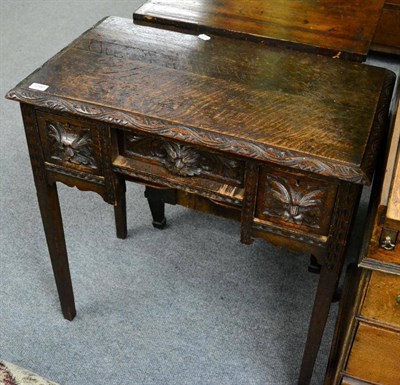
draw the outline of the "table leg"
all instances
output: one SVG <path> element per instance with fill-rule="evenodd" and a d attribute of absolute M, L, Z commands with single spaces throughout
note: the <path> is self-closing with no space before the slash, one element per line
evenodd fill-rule
<path fill-rule="evenodd" d="M 319 274 L 320 274 L 321 270 L 321 266 L 318 261 L 316 257 L 313 255 L 311 255 L 310 258 L 309 267 L 308 265 L 308 270 L 310 273 Z"/>
<path fill-rule="evenodd" d="M 161 229 L 165 228 L 166 224 L 165 211 L 165 200 L 163 196 L 164 190 L 150 187 L 146 185 L 145 193 L 145 197 L 147 198 L 153 220 L 152 223 L 155 228 Z"/>
<path fill-rule="evenodd" d="M 307 385 L 310 383 L 315 363 L 328 317 L 333 296 L 336 290 L 338 279 L 340 275 L 341 266 L 338 264 L 335 269 L 330 269 L 325 266 L 322 266 L 317 290 L 315 299 L 305 348 L 301 368 L 298 385 Z"/>
<path fill-rule="evenodd" d="M 337 288 L 341 272 L 344 262 L 345 252 L 355 212 L 358 205 L 362 187 L 360 186 L 348 183 L 343 183 L 339 188 L 338 195 L 332 221 L 332 230 L 329 238 L 326 256 L 320 261 L 321 267 L 321 271 L 310 322 L 309 329 L 302 362 L 298 384 L 301 385 L 308 385 L 312 379 L 313 370 L 328 317 L 331 303 Z"/>
<path fill-rule="evenodd" d="M 56 284 L 63 314 L 66 319 L 71 320 L 75 317 L 76 313 L 71 279 L 61 214 L 56 184 L 48 182 L 46 172 L 44 166 L 44 161 L 39 133 L 36 121 L 35 111 L 32 106 L 21 104 L 21 108 L 33 173 L 42 220 Z"/>
<path fill-rule="evenodd" d="M 76 313 L 71 279 L 62 220 L 56 184 L 54 183 L 50 185 L 37 186 L 37 193 L 42 220 L 51 261 L 63 315 L 67 320 L 71 320 L 75 317 Z"/>
<path fill-rule="evenodd" d="M 127 239 L 127 228 L 126 205 L 126 185 L 124 177 L 118 177 L 115 190 L 116 198 L 114 205 L 114 210 L 116 229 L 116 234 L 118 238 L 123 239 Z"/>

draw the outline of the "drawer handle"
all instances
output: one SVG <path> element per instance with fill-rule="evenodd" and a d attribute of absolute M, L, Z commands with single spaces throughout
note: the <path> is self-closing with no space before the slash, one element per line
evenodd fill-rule
<path fill-rule="evenodd" d="M 390 236 L 386 236 L 385 240 L 382 242 L 381 247 L 385 249 L 386 250 L 393 250 L 395 248 L 395 244 L 392 243 L 392 240 Z"/>
<path fill-rule="evenodd" d="M 396 298 L 396 301 L 399 306 L 400 304 L 400 296 L 399 294 Z"/>

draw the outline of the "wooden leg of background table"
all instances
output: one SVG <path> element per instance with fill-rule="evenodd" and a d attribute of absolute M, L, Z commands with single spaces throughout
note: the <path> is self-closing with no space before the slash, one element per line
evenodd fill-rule
<path fill-rule="evenodd" d="M 153 220 L 152 224 L 155 228 L 162 229 L 165 227 L 167 222 L 165 216 L 165 203 L 176 204 L 176 190 L 172 189 L 154 188 L 146 185 L 145 196 L 148 201 L 152 216 Z"/>
<path fill-rule="evenodd" d="M 161 229 L 165 228 L 166 224 L 165 211 L 165 206 L 164 202 L 148 199 L 148 203 L 150 208 L 153 220 L 152 223 L 155 228 Z"/>
<path fill-rule="evenodd" d="M 310 258 L 309 267 L 308 265 L 308 270 L 310 273 L 319 274 L 320 274 L 321 270 L 321 266 L 318 261 L 316 257 L 313 255 L 311 255 Z"/>
<path fill-rule="evenodd" d="M 114 205 L 114 209 L 116 228 L 116 234 L 118 238 L 123 239 L 127 239 L 127 228 L 126 205 L 126 185 L 124 177 L 118 177 L 116 185 L 116 199 Z"/>
<path fill-rule="evenodd" d="M 328 318 L 331 302 L 336 289 L 338 280 L 340 275 L 341 266 L 338 265 L 335 269 L 330 269 L 326 266 L 322 266 L 311 318 L 309 328 L 299 379 L 298 385 L 309 385 L 313 372 L 314 366 L 320 346 L 326 323 Z"/>
<path fill-rule="evenodd" d="M 71 279 L 62 220 L 56 184 L 37 186 L 37 192 L 40 210 L 53 270 L 64 319 L 71 320 L 75 317 L 76 313 Z"/>

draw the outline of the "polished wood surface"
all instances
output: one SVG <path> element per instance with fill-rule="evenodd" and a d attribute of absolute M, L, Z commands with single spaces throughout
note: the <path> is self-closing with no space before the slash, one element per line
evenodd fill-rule
<path fill-rule="evenodd" d="M 116 18 L 109 18 L 72 45 L 68 49 L 44 65 L 42 69 L 25 79 L 8 97 L 28 103 L 37 103 L 44 95 L 78 102 L 83 113 L 107 121 L 107 111 L 120 110 L 120 118 L 128 126 L 135 126 L 143 116 L 151 117 L 147 129 L 151 134 L 158 125 L 165 124 L 172 128 L 163 131 L 165 135 L 252 157 L 359 183 L 369 183 L 372 177 L 371 148 L 374 144 L 371 129 L 375 124 L 382 130 L 375 112 L 383 96 L 381 92 L 392 92 L 383 85 L 393 77 L 387 70 L 352 63 L 340 62 L 318 56 L 266 47 L 253 43 L 217 37 L 205 42 L 195 36 L 130 25 L 130 21 Z M 34 82 L 50 85 L 45 92 L 34 91 L 28 88 Z M 194 127 L 203 134 L 191 133 L 184 127 Z M 378 136 L 382 134 L 374 127 L 373 133 Z M 164 88 L 169 90 L 168 98 L 165 97 Z M 220 142 L 216 142 L 215 137 L 224 139 Z"/>
<path fill-rule="evenodd" d="M 252 0 L 244 2 L 229 0 L 216 1 L 212 0 L 201 0 L 197 1 L 185 0 L 176 1 L 170 0 L 150 0 L 133 13 L 135 22 L 144 22 L 162 25 L 167 25 L 185 28 L 200 32 L 210 32 L 223 34 L 260 41 L 275 42 L 281 44 L 295 44 L 307 49 L 353 57 L 361 57 L 367 54 L 383 5 L 383 0 L 346 0 L 320 0 L 316 1 L 304 0 L 289 1 L 281 0 Z"/>
<path fill-rule="evenodd" d="M 281 246 L 311 253 L 321 267 L 298 384 L 309 385 L 332 300 L 337 287 L 353 220 L 363 185 L 370 183 L 386 129 L 394 76 L 390 71 L 223 37 L 212 36 L 211 41 L 204 41 L 193 35 L 133 25 L 130 20 L 111 17 L 105 19 L 47 62 L 7 94 L 8 98 L 21 103 L 36 185 L 64 316 L 71 320 L 75 310 L 60 211 L 54 184 L 58 182 L 95 192 L 114 207 L 117 237 L 126 238 L 125 180 L 144 184 L 155 227 L 165 226 L 164 203 L 179 204 L 241 221 L 240 240 L 248 245 L 258 236 Z M 36 90 L 38 83 L 49 87 L 44 90 Z"/>
<path fill-rule="evenodd" d="M 398 385 L 400 368 L 400 339 L 398 333 L 362 323 L 360 323 L 348 362 L 346 371 L 349 375 L 375 384 Z"/>
<path fill-rule="evenodd" d="M 371 274 L 370 283 L 366 296 L 363 308 L 361 312 L 361 316 L 396 328 L 400 331 L 400 305 L 397 300 L 400 300 L 400 276 L 394 275 L 390 275 L 376 271 Z"/>

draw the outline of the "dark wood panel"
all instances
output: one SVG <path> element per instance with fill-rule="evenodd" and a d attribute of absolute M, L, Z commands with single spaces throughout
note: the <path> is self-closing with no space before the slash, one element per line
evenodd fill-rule
<path fill-rule="evenodd" d="M 297 0 L 293 1 L 279 0 L 252 0 L 244 2 L 233 0 L 200 0 L 196 1 L 186 0 L 177 1 L 171 0 L 150 0 L 137 10 L 134 14 L 134 21 L 143 21 L 161 25 L 170 25 L 205 32 L 209 31 L 262 41 L 269 39 L 280 43 L 291 42 L 299 45 L 318 48 L 322 51 L 327 50 L 358 55 L 366 55 L 368 51 L 383 4 L 383 0 L 376 1 L 372 0 L 334 0 Z"/>
<path fill-rule="evenodd" d="M 198 144 L 216 149 L 360 183 L 370 183 L 377 147 L 384 128 L 384 119 L 392 91 L 393 74 L 385 70 L 352 63 L 341 62 L 308 54 L 269 48 L 258 44 L 215 37 L 206 42 L 190 35 L 135 26 L 128 20 L 119 18 L 108 18 L 30 76 L 8 94 L 9 98 L 57 110 L 72 112 L 76 114 Z M 33 82 L 50 85 L 45 92 L 28 89 Z"/>

